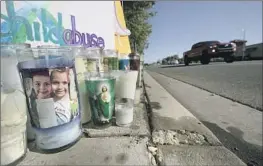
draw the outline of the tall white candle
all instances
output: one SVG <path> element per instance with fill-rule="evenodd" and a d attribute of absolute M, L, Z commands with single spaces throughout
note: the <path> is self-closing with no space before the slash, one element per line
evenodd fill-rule
<path fill-rule="evenodd" d="M 27 113 L 26 115 L 27 108 L 25 96 L 21 91 L 17 90 L 16 91 L 9 93 L 5 93 L 1 91 L 1 165 L 6 165 L 12 163 L 24 155 L 26 151 L 26 129 Z"/>

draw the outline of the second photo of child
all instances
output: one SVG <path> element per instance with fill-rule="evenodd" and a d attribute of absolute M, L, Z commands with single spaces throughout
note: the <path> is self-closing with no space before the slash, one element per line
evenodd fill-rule
<path fill-rule="evenodd" d="M 59 125 L 70 122 L 73 117 L 72 112 L 74 112 L 77 110 L 72 110 L 71 105 L 72 107 L 70 96 L 70 81 L 74 81 L 75 80 L 70 80 L 70 69 L 68 68 L 64 68 L 62 69 L 53 69 L 50 73 L 51 86 L 52 92 L 52 96 L 54 101 L 54 105 L 55 111 L 57 117 L 57 121 Z"/>

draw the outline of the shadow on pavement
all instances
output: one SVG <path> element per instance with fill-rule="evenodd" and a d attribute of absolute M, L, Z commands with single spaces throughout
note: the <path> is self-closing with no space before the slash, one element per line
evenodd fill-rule
<path fill-rule="evenodd" d="M 145 83 L 145 87 L 147 88 L 151 88 L 151 86 L 150 86 Z"/>
<path fill-rule="evenodd" d="M 186 66 L 182 64 L 183 65 L 177 65 L 167 66 L 163 66 L 159 68 L 167 68 L 180 67 L 190 67 L 199 66 L 202 64 L 191 64 L 188 66 Z"/>
<path fill-rule="evenodd" d="M 158 110 L 162 108 L 159 102 L 150 102 L 150 105 L 152 109 L 157 109 Z"/>
<path fill-rule="evenodd" d="M 196 118 L 192 118 L 188 116 L 183 116 L 177 119 L 176 119 L 169 117 L 164 117 L 161 112 L 154 112 L 153 114 L 154 116 L 152 117 L 154 122 L 155 122 L 154 126 L 156 130 L 164 130 L 162 129 L 169 130 L 186 130 L 191 132 L 193 131 L 199 133 L 201 132 L 201 130 L 197 131 L 196 129 L 203 129 L 199 127 L 203 125 L 203 124 L 199 122 Z"/>
<path fill-rule="evenodd" d="M 234 153 L 241 159 L 249 166 L 261 166 L 262 164 L 262 146 L 260 146 L 246 142 L 243 138 L 244 133 L 240 130 L 234 127 L 230 127 L 226 128 L 230 131 L 230 133 L 221 128 L 217 125 L 206 121 L 202 121 L 203 124 L 212 131 L 217 138 L 221 141 L 223 145 Z"/>

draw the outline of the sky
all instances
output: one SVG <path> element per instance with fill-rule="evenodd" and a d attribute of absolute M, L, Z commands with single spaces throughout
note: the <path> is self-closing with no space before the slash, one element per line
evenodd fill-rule
<path fill-rule="evenodd" d="M 180 58 L 185 51 L 189 50 L 193 44 L 201 41 L 212 40 L 217 40 L 221 42 L 228 42 L 234 39 L 243 39 L 243 35 L 247 41 L 246 45 L 254 44 L 262 42 L 262 2 L 258 1 L 233 1 L 229 2 L 225 1 L 169 1 L 157 1 L 153 9 L 155 11 L 157 11 L 157 15 L 150 19 L 149 22 L 152 26 L 152 32 L 148 39 L 150 44 L 148 48 L 144 52 L 145 63 L 151 63 L 171 55 L 178 54 Z"/>

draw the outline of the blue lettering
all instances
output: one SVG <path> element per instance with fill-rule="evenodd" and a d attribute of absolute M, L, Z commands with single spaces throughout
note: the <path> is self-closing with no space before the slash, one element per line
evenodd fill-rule
<path fill-rule="evenodd" d="M 43 32 L 44 42 L 48 42 L 49 41 L 48 38 L 48 34 L 46 24 L 46 10 L 41 8 L 41 16 L 42 28 Z"/>
<path fill-rule="evenodd" d="M 53 26 L 50 30 L 49 28 L 48 36 L 49 40 L 54 43 L 57 44 L 62 44 L 63 40 L 62 39 L 62 30 L 63 32 L 62 23 L 62 14 L 60 13 L 58 13 L 58 22 L 56 26 Z M 56 38 L 55 40 L 53 37 L 54 35 Z"/>
<path fill-rule="evenodd" d="M 34 22 L 33 24 L 34 28 L 34 32 L 35 40 L 37 41 L 41 41 L 40 32 L 40 24 L 38 22 Z"/>
<path fill-rule="evenodd" d="M 9 25 L 8 27 L 10 28 L 8 32 L 3 34 L 1 32 L 1 37 L 12 37 L 13 42 L 15 41 L 17 33 L 21 26 L 22 25 L 24 25 L 26 30 L 26 35 L 28 40 L 32 41 L 34 40 L 32 32 L 32 29 L 30 23 L 24 17 L 20 16 L 16 16 L 16 14 L 14 8 L 14 3 L 11 1 L 6 1 L 7 16 L 1 14 L 1 19 L 4 19 Z"/>
<path fill-rule="evenodd" d="M 81 33 L 76 30 L 75 17 L 76 16 L 71 16 L 72 34 L 71 32 L 72 43 L 70 44 L 75 45 L 80 45 L 82 44 Z"/>
<path fill-rule="evenodd" d="M 91 47 L 91 40 L 90 39 L 92 39 L 90 38 L 90 34 L 86 33 L 86 35 L 85 35 L 85 33 L 82 33 L 82 43 L 84 47 Z M 85 37 L 86 36 L 86 37 Z"/>
<path fill-rule="evenodd" d="M 63 39 L 66 44 L 69 45 L 72 43 L 72 36 L 71 38 L 72 31 L 69 29 L 65 29 L 63 33 Z"/>
<path fill-rule="evenodd" d="M 75 16 L 71 16 L 71 23 L 72 29 L 65 29 L 63 33 L 63 39 L 66 44 L 71 45 L 83 45 L 83 46 L 88 48 L 89 47 L 98 47 L 103 48 L 105 47 L 104 40 L 102 37 L 97 37 L 97 35 L 96 34 L 92 34 L 86 33 L 86 36 L 85 33 L 80 33 L 77 29 L 76 27 Z M 98 44 L 98 40 L 99 38 L 99 42 Z"/>
<path fill-rule="evenodd" d="M 92 34 L 91 37 L 91 47 L 97 47 L 97 36 L 94 34 Z"/>
<path fill-rule="evenodd" d="M 105 43 L 103 38 L 102 37 L 98 37 L 97 42 L 97 47 L 102 48 L 104 49 L 105 47 Z"/>
<path fill-rule="evenodd" d="M 30 22 L 25 18 L 16 14 L 13 1 L 5 1 L 6 5 L 7 12 L 7 16 L 1 13 L 1 19 L 3 20 L 1 23 L 1 42 L 25 42 L 26 40 L 33 41 L 39 41 L 43 40 L 45 43 L 50 41 L 55 44 L 65 45 L 82 45 L 85 47 L 98 47 L 103 48 L 105 47 L 105 43 L 103 38 L 96 35 L 97 34 L 82 33 L 77 30 L 75 16 L 71 15 L 71 29 L 64 29 L 62 21 L 62 14 L 60 13 L 57 14 L 57 23 L 55 18 L 45 9 L 41 8 L 39 14 L 36 15 L 41 22 L 42 28 L 39 22 Z M 25 31 L 21 31 L 21 27 L 25 29 Z M 42 29 L 42 35 L 40 32 L 41 27 Z M 26 34 L 18 34 L 21 32 Z M 40 36 L 43 35 L 43 38 Z"/>

